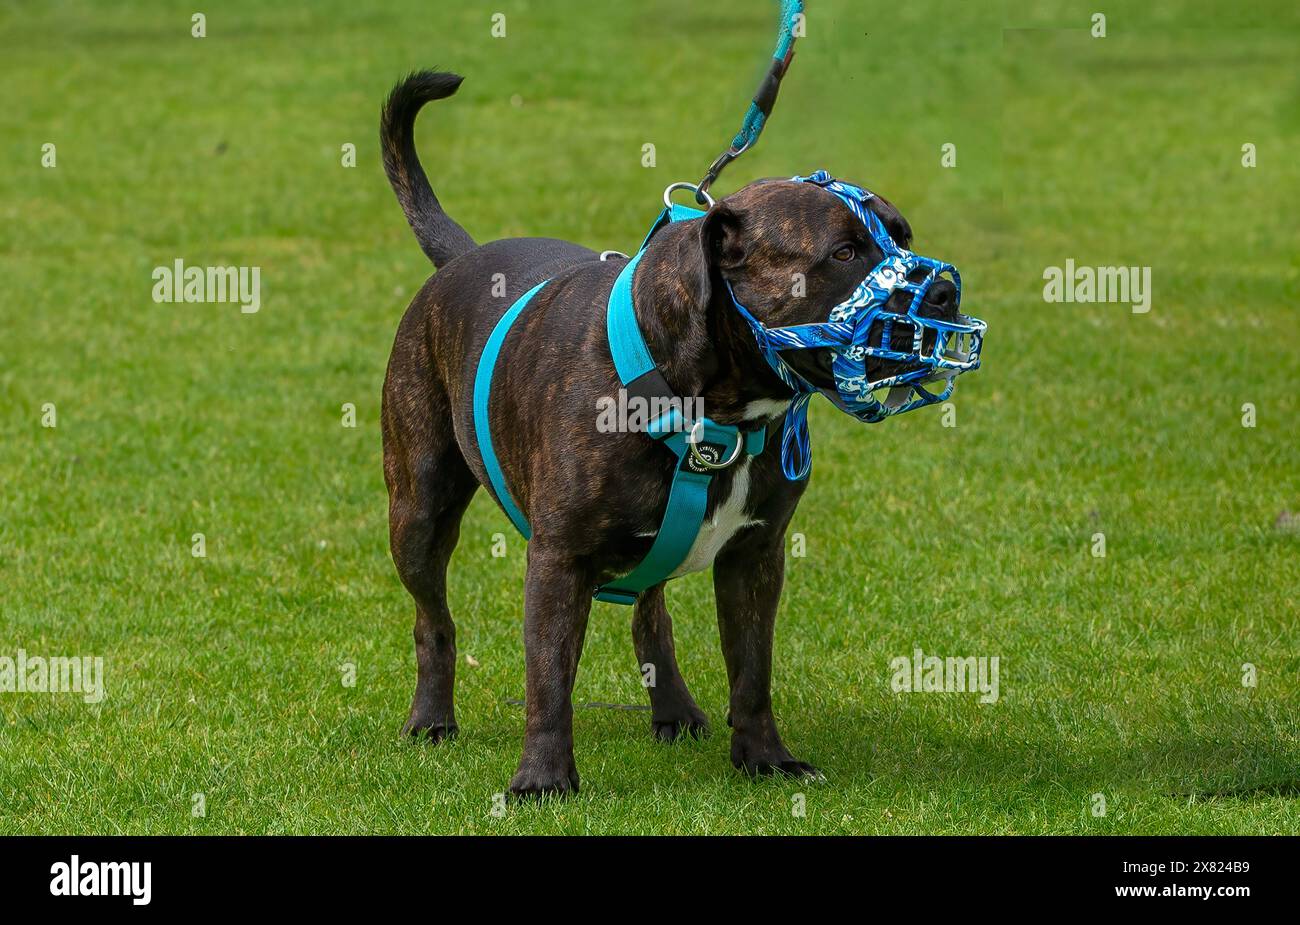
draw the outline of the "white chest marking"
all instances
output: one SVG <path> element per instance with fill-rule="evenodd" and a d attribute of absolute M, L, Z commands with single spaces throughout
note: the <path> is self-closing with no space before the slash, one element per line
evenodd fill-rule
<path fill-rule="evenodd" d="M 741 529 L 759 524 L 761 521 L 749 519 L 745 511 L 745 506 L 749 491 L 749 467 L 752 460 L 746 456 L 737 462 L 729 495 L 717 506 L 711 517 L 706 518 L 686 558 L 669 577 L 673 578 L 710 567 L 721 548 Z"/>
<path fill-rule="evenodd" d="M 770 420 L 786 413 L 791 403 L 791 400 L 765 399 L 758 399 L 748 403 L 744 409 L 743 416 L 746 421 L 755 421 L 761 419 Z"/>

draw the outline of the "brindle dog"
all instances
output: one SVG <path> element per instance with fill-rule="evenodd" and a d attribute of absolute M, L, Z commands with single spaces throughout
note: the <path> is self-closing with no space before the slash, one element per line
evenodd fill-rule
<path fill-rule="evenodd" d="M 479 485 L 489 485 L 475 437 L 472 406 L 476 365 L 494 325 L 519 295 L 549 278 L 511 330 L 496 365 L 491 402 L 494 441 L 509 489 L 532 525 L 525 583 L 526 725 L 523 753 L 509 790 L 518 796 L 577 791 L 571 697 L 595 587 L 628 572 L 648 551 L 665 506 L 676 459 L 641 432 L 603 433 L 597 429 L 598 398 L 615 396 L 620 387 L 606 337 L 606 302 L 623 263 L 570 242 L 535 238 L 500 240 L 480 246 L 441 209 L 416 156 L 412 126 L 423 103 L 452 96 L 462 81 L 454 74 L 421 71 L 394 88 L 382 113 L 381 140 L 386 172 L 421 247 L 439 270 L 419 291 L 399 325 L 384 384 L 382 424 L 392 554 L 401 579 L 416 602 L 417 683 L 405 732 L 435 741 L 457 733 L 453 702 L 455 629 L 447 603 L 446 571 L 466 508 Z M 883 257 L 865 227 L 834 195 L 811 184 L 763 179 L 719 201 L 700 219 L 666 225 L 652 238 L 633 283 L 635 313 L 650 350 L 677 395 L 701 397 L 706 414 L 720 423 L 768 427 L 767 449 L 757 458 L 744 457 L 712 480 L 704 528 L 681 572 L 713 567 L 717 614 L 730 689 L 731 760 L 749 774 L 816 775 L 816 768 L 793 757 L 778 733 L 770 695 L 774 624 L 783 582 L 785 530 L 807 483 L 786 480 L 780 466 L 780 420 L 793 395 L 767 365 L 723 284 L 729 280 L 739 301 L 770 327 L 822 321 Z M 642 594 L 632 613 L 632 636 L 638 665 L 655 665 L 655 684 L 649 688 L 653 735 L 664 741 L 707 732 L 708 719 L 692 697 L 675 661 L 672 627 L 661 584 Z M 790 362 L 815 385 L 833 387 L 830 350 L 791 352 Z M 869 202 L 899 245 L 910 245 L 910 227 L 893 206 L 878 196 Z M 955 290 L 943 281 L 930 288 L 926 309 L 937 317 L 956 316 Z M 494 274 L 503 274 L 506 292 L 494 291 Z M 794 296 L 796 273 L 807 282 L 802 294 Z"/>

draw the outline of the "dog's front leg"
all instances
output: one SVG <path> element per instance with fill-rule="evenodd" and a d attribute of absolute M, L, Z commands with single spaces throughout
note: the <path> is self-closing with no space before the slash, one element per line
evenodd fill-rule
<path fill-rule="evenodd" d="M 814 766 L 795 759 L 781 740 L 771 708 L 771 674 L 774 627 L 783 582 L 784 562 L 784 531 L 760 527 L 744 542 L 731 545 L 714 563 L 714 586 L 722 646 L 730 687 L 730 709 L 728 721 L 732 728 L 731 763 L 751 775 L 780 773 L 793 776 L 819 774 Z"/>
<path fill-rule="evenodd" d="M 664 596 L 664 584 L 660 583 L 643 592 L 634 608 L 632 623 L 632 634 L 639 667 L 648 690 L 652 708 L 651 725 L 653 735 L 660 741 L 671 742 L 684 735 L 700 738 L 708 734 L 708 719 L 693 699 L 681 674 L 676 660 L 671 618 L 667 611 Z"/>
<path fill-rule="evenodd" d="M 525 592 L 526 722 L 524 751 L 509 788 L 516 798 L 578 792 L 579 778 L 574 760 L 572 725 L 572 694 L 591 604 L 593 585 L 587 573 L 568 557 L 546 548 L 536 537 L 529 545 Z"/>

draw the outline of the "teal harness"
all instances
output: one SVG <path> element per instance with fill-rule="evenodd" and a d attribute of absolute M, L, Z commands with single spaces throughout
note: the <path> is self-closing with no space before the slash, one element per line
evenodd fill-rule
<path fill-rule="evenodd" d="M 675 454 L 675 471 L 661 525 L 645 558 L 629 573 L 594 590 L 596 600 L 631 605 L 643 591 L 669 578 L 682 565 L 699 535 L 707 505 L 708 489 L 716 473 L 732 465 L 742 453 L 755 458 L 765 449 L 766 427 L 745 432 L 702 416 L 686 421 L 681 410 L 688 404 L 674 394 L 652 356 L 637 322 L 632 299 L 633 280 L 642 254 L 653 234 L 668 223 L 699 219 L 705 212 L 671 202 L 671 193 L 678 188 L 692 189 L 699 204 L 711 203 L 707 190 L 729 163 L 756 144 L 775 103 L 779 87 L 792 61 L 794 41 L 803 31 L 803 0 L 781 0 L 781 21 L 776 48 L 763 79 L 730 146 L 719 155 L 699 184 L 673 184 L 665 194 L 665 207 L 636 254 L 619 273 L 608 299 L 606 324 L 608 341 L 620 384 L 629 398 L 638 397 L 654 408 L 668 408 L 639 430 Z M 510 329 L 540 290 L 551 280 L 544 280 L 517 299 L 496 324 L 482 352 L 475 376 L 473 402 L 475 435 L 493 495 L 525 539 L 531 538 L 531 526 L 512 496 L 493 447 L 489 409 L 494 366 Z"/>
<path fill-rule="evenodd" d="M 636 318 L 632 299 L 633 279 L 644 249 L 655 232 L 668 223 L 700 218 L 705 212 L 668 202 L 638 251 L 618 275 L 608 299 L 606 319 L 608 341 L 619 381 L 629 398 L 642 398 L 650 408 L 668 408 L 643 427 L 647 436 L 669 449 L 676 458 L 675 472 L 660 527 L 647 554 L 630 573 L 595 589 L 595 600 L 632 606 L 641 592 L 669 578 L 688 556 L 704 521 L 709 487 L 716 473 L 729 467 L 743 453 L 754 458 L 764 450 L 766 427 L 744 432 L 735 426 L 720 424 L 702 416 L 694 421 L 686 420 L 679 409 L 690 406 L 675 395 L 652 357 Z M 475 377 L 473 400 L 475 434 L 493 494 L 522 536 L 531 539 L 531 526 L 511 494 L 493 447 L 489 409 L 494 366 L 511 328 L 549 279 L 531 288 L 514 302 L 495 326 L 480 357 Z"/>

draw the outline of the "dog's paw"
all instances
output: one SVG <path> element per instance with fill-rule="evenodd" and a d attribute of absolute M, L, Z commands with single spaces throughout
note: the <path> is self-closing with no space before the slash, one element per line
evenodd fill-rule
<path fill-rule="evenodd" d="M 747 765 L 743 764 L 738 766 L 751 777 L 768 776 L 781 776 L 816 781 L 825 781 L 825 776 L 821 771 L 811 764 L 791 758 L 774 762 L 755 762 Z"/>
<path fill-rule="evenodd" d="M 732 748 L 732 764 L 751 777 L 782 775 L 781 776 L 811 780 L 825 780 L 821 771 L 811 764 L 795 759 L 783 745 L 778 742 L 751 746 L 738 737 L 733 737 Z"/>
<path fill-rule="evenodd" d="M 677 717 L 664 719 L 652 719 L 651 728 L 654 738 L 662 742 L 674 742 L 686 736 L 698 740 L 706 737 L 711 733 L 708 718 L 697 709 Z"/>
<path fill-rule="evenodd" d="M 449 723 L 419 720 L 412 718 L 407 721 L 402 730 L 403 735 L 419 741 L 435 744 L 446 739 L 456 738 L 459 731 L 458 725 L 453 722 Z"/>
<path fill-rule="evenodd" d="M 562 797 L 579 793 L 579 776 L 571 760 L 566 763 L 555 763 L 549 767 L 547 762 L 536 762 L 524 760 L 512 779 L 508 789 L 511 797 L 516 800 L 533 800 L 545 797 Z"/>

